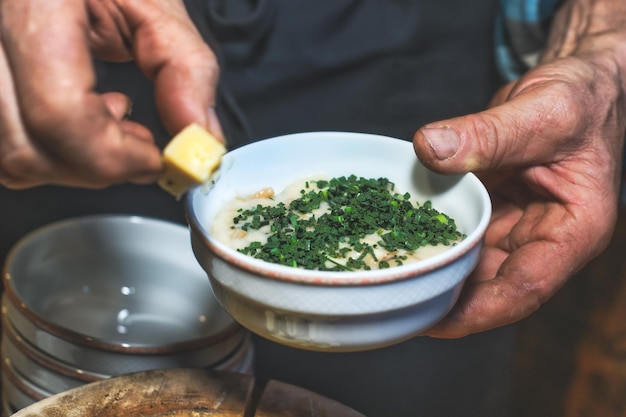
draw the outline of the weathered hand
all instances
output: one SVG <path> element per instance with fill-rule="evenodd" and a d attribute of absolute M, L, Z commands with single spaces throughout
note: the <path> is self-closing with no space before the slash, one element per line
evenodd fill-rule
<path fill-rule="evenodd" d="M 621 23 L 608 32 L 590 20 L 586 26 L 576 19 L 586 16 L 579 8 L 588 0 L 572 0 L 566 4 L 555 24 L 555 34 L 543 63 L 498 93 L 489 109 L 484 112 L 427 125 L 415 134 L 414 145 L 419 158 L 433 170 L 444 173 L 476 172 L 485 182 L 492 196 L 494 212 L 486 237 L 486 246 L 481 262 L 466 284 L 458 304 L 448 316 L 425 334 L 435 337 L 458 337 L 512 323 L 529 315 L 554 294 L 573 274 L 601 252 L 609 242 L 615 224 L 621 172 L 621 159 L 626 123 L 626 27 Z M 610 13 L 621 13 L 622 23 L 626 18 L 626 8 L 613 0 L 606 0 L 617 5 Z M 607 16 L 594 9 L 595 16 L 607 24 Z M 572 36 L 573 27 L 581 31 L 577 36 Z"/>
<path fill-rule="evenodd" d="M 124 119 L 130 104 L 125 96 L 115 93 L 98 94 L 94 90 L 96 81 L 91 58 L 119 61 L 134 59 L 141 70 L 154 82 L 157 105 L 166 127 L 174 133 L 193 121 L 199 123 L 220 135 L 219 125 L 212 111 L 218 68 L 214 55 L 202 40 L 189 18 L 181 0 L 134 0 L 122 2 L 113 0 L 2 0 L 0 6 L 0 184 L 15 189 L 45 184 L 58 184 L 87 187 L 101 187 L 126 181 L 147 182 L 155 180 L 162 168 L 159 149 L 154 145 L 152 134 L 143 126 Z"/>

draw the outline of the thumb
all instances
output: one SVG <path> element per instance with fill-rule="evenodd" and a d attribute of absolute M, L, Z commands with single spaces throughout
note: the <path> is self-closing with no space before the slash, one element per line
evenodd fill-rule
<path fill-rule="evenodd" d="M 553 159 L 558 149 L 573 132 L 572 127 L 578 123 L 577 116 L 561 103 L 544 96 L 540 98 L 535 94 L 528 94 L 524 96 L 518 96 L 510 101 L 479 113 L 454 118 L 425 125 L 416 132 L 413 142 L 417 157 L 428 167 L 437 172 L 452 174 L 481 171 L 540 164 Z"/>

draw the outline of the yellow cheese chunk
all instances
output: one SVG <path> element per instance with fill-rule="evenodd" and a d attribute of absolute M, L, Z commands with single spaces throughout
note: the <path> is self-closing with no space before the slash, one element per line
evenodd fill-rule
<path fill-rule="evenodd" d="M 191 124 L 174 137 L 165 148 L 163 152 L 164 171 L 158 182 L 160 186 L 178 199 L 193 186 L 207 182 L 212 173 L 219 165 L 222 157 L 226 151 L 225 146 L 203 128 L 196 124 Z"/>

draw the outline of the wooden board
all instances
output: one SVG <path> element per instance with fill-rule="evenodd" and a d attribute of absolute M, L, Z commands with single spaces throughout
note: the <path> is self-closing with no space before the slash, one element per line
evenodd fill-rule
<path fill-rule="evenodd" d="M 202 417 L 347 417 L 365 417 L 351 409 L 315 393 L 287 384 L 271 381 L 264 387 L 255 387 L 254 377 L 233 372 L 193 369 L 170 369 L 155 371 L 148 371 L 114 377 L 109 379 L 92 383 L 46 398 L 15 413 L 13 417 Z"/>

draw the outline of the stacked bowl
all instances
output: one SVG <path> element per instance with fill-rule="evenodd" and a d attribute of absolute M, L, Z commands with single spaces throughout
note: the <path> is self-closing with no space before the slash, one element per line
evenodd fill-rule
<path fill-rule="evenodd" d="M 134 216 L 104 215 L 71 219 L 52 224 L 34 231 L 23 238 L 13 247 L 5 262 L 3 274 L 4 290 L 1 303 L 2 333 L 1 343 L 2 363 L 2 411 L 6 416 L 39 400 L 81 385 L 119 375 L 154 369 L 189 368 L 208 368 L 250 373 L 254 355 L 250 333 L 234 321 L 222 308 L 214 297 L 205 273 L 194 258 L 189 241 L 189 231 L 185 227 L 160 220 Z"/>

